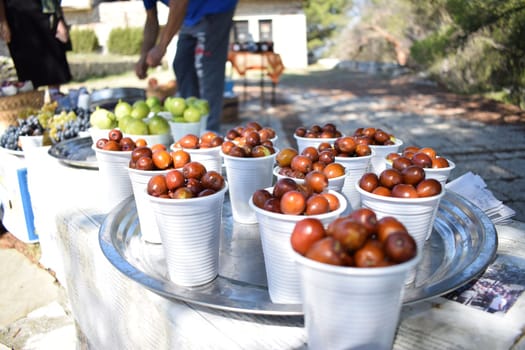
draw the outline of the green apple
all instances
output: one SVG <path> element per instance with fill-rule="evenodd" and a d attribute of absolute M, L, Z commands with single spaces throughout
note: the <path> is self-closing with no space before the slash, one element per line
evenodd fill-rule
<path fill-rule="evenodd" d="M 116 127 L 117 123 L 115 114 L 108 110 L 103 108 L 97 107 L 90 116 L 90 124 L 94 127 L 98 129 L 111 129 Z"/>
<path fill-rule="evenodd" d="M 193 106 L 200 110 L 201 114 L 201 115 L 205 115 L 209 114 L 209 104 L 207 100 L 201 99 L 196 99 L 193 104 Z"/>
<path fill-rule="evenodd" d="M 183 118 L 185 117 L 179 116 L 180 117 L 174 116 L 172 119 L 173 122 L 178 123 L 184 123 L 187 121 Z"/>
<path fill-rule="evenodd" d="M 198 99 L 198 98 L 194 96 L 190 96 L 185 99 L 187 105 L 190 106 L 194 104 Z"/>
<path fill-rule="evenodd" d="M 183 117 L 186 121 L 187 122 L 199 122 L 201 118 L 201 111 L 197 108 L 193 106 L 189 106 L 184 112 Z"/>
<path fill-rule="evenodd" d="M 128 134 L 135 135 L 148 135 L 148 125 L 145 121 L 141 119 L 136 119 L 134 118 L 129 120 L 126 124 L 125 132 Z"/>
<path fill-rule="evenodd" d="M 167 98 L 164 105 L 166 110 L 172 113 L 173 115 L 178 116 L 183 115 L 184 112 L 187 107 L 187 105 L 185 99 L 180 97 L 170 97 L 168 98 Z"/>
<path fill-rule="evenodd" d="M 115 106 L 114 111 L 115 117 L 116 115 L 117 120 L 120 120 L 122 117 L 130 115 L 132 111 L 132 107 L 129 103 L 125 101 L 119 100 L 119 101 Z"/>
<path fill-rule="evenodd" d="M 129 115 L 123 117 L 119 120 L 118 121 L 118 127 L 123 133 L 127 133 L 127 124 L 128 124 L 130 120 L 135 120 Z"/>
<path fill-rule="evenodd" d="M 150 112 L 154 113 L 158 113 L 159 112 L 164 111 L 164 109 L 162 105 L 154 105 L 150 107 Z"/>
<path fill-rule="evenodd" d="M 158 115 L 154 115 L 153 117 L 146 119 L 146 121 L 148 125 L 149 134 L 154 135 L 158 135 L 167 134 L 171 132 L 171 129 L 168 121 L 163 117 Z"/>
<path fill-rule="evenodd" d="M 161 104 L 161 103 L 160 99 L 156 96 L 151 96 L 147 98 L 145 102 L 150 108 L 150 109 L 154 107 L 155 106 L 160 106 Z"/>
<path fill-rule="evenodd" d="M 150 111 L 150 107 L 148 106 L 144 100 L 139 100 L 132 104 L 131 118 L 132 117 L 136 119 L 143 119 L 147 117 Z"/>

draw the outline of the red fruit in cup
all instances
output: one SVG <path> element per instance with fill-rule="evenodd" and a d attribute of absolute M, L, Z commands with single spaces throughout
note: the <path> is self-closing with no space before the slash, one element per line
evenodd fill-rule
<path fill-rule="evenodd" d="M 307 218 L 297 222 L 293 230 L 290 238 L 292 247 L 295 251 L 302 255 L 305 255 L 311 246 L 312 244 L 326 236 L 326 233 L 323 225 L 321 221 L 315 218 Z"/>

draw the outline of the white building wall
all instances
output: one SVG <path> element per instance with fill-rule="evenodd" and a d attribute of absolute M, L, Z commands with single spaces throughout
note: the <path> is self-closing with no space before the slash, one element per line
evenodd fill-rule
<path fill-rule="evenodd" d="M 249 24 L 249 29 L 255 41 L 259 41 L 259 20 L 271 20 L 275 52 L 280 54 L 286 68 L 305 68 L 307 64 L 306 18 L 298 1 L 285 1 L 271 0 L 263 2 L 257 1 L 246 1 L 240 0 L 233 20 L 247 20 Z M 96 9 L 98 13 L 98 22 L 78 25 L 79 28 L 92 28 L 95 32 L 105 53 L 111 29 L 117 27 L 142 27 L 145 22 L 145 12 L 142 1 L 120 1 L 100 3 Z M 168 48 L 165 60 L 170 66 L 176 49 L 176 36 Z M 160 4 L 158 6 L 159 20 L 162 25 L 166 23 L 168 12 L 168 7 Z M 79 5 L 90 0 L 67 0 L 70 2 Z M 68 4 L 66 0 L 62 0 L 64 5 Z"/>

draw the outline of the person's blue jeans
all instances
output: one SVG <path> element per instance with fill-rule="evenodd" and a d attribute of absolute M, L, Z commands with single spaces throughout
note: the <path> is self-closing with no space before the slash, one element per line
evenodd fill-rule
<path fill-rule="evenodd" d="M 222 112 L 225 74 L 225 64 L 227 59 L 229 43 L 229 37 L 234 10 L 229 12 L 205 16 L 199 23 L 192 27 L 182 27 L 179 34 L 176 54 L 173 63 L 173 67 L 177 82 L 178 95 L 185 98 L 193 96 L 207 100 L 210 107 L 210 111 L 207 123 L 207 129 L 218 132 L 220 131 L 220 121 Z"/>

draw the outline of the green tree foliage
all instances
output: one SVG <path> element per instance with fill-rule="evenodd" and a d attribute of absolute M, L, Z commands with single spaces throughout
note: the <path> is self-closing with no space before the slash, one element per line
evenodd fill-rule
<path fill-rule="evenodd" d="M 439 23 L 438 27 L 432 28 L 426 37 L 414 43 L 411 52 L 417 62 L 427 68 L 441 66 L 445 60 L 455 63 L 454 67 L 456 71 L 450 85 L 465 92 L 482 92 L 504 90 L 508 91 L 507 100 L 512 103 L 524 105 L 525 73 L 525 0 L 498 1 L 494 0 L 448 0 L 433 2 L 420 2 L 416 0 L 409 0 L 413 4 L 415 11 L 421 11 L 424 6 L 427 10 L 446 12 L 449 20 Z M 429 17 L 427 21 L 432 22 Z"/>
<path fill-rule="evenodd" d="M 307 20 L 307 31 L 308 49 L 311 51 L 326 45 L 336 32 L 342 28 L 347 22 L 346 12 L 352 6 L 352 0 L 306 0 L 304 3 L 304 9 Z"/>

